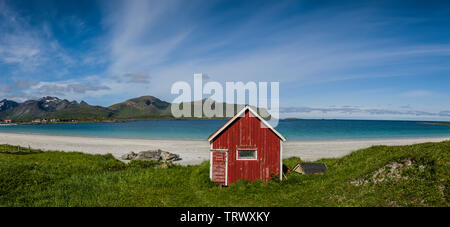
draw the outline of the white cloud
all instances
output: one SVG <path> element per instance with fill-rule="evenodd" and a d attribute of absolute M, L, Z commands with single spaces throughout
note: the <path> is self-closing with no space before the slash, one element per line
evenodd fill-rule
<path fill-rule="evenodd" d="M 428 57 L 450 55 L 450 44 L 416 45 L 402 42 L 401 38 L 380 39 L 363 35 L 382 30 L 387 25 L 393 25 L 397 19 L 400 23 L 406 23 L 404 18 L 390 18 L 391 21 L 373 17 L 374 12 L 370 10 L 336 13 L 323 18 L 324 10 L 298 16 L 266 28 L 264 22 L 270 20 L 270 15 L 282 12 L 279 8 L 263 11 L 243 21 L 229 34 L 224 31 L 219 38 L 208 37 L 200 21 L 193 22 L 198 24 L 195 29 L 182 27 L 178 30 L 164 30 L 159 24 L 170 26 L 177 18 L 177 9 L 182 9 L 185 15 L 196 13 L 176 5 L 172 2 L 159 4 L 155 7 L 149 2 L 133 2 L 110 14 L 107 21 L 111 30 L 111 65 L 107 72 L 118 76 L 134 72 L 151 73 L 153 85 L 150 86 L 152 94 L 166 97 L 172 83 L 179 80 L 191 81 L 193 73 L 206 72 L 213 78 L 222 82 L 243 80 L 250 81 L 279 81 L 283 83 L 313 84 L 332 81 L 379 77 L 410 76 L 418 73 L 436 70 L 433 65 L 427 64 Z M 247 39 L 262 43 L 253 47 L 246 47 L 242 50 L 223 53 L 229 49 L 233 50 L 238 43 L 245 43 Z M 270 30 L 264 37 L 253 33 L 256 27 L 263 31 Z M 395 66 L 399 64 L 407 64 L 411 62 L 421 62 L 425 64 L 411 64 L 408 68 Z M 348 23 L 355 16 L 359 20 Z M 303 21 L 292 25 L 291 21 Z M 168 15 L 175 18 L 167 21 Z M 197 41 L 199 37 L 208 39 Z M 216 52 L 219 46 L 221 51 Z M 189 40 L 189 45 L 184 44 Z M 349 34 L 354 34 L 353 38 Z"/>
<path fill-rule="evenodd" d="M 335 106 L 333 107 L 289 107 L 280 109 L 280 116 L 283 118 L 295 117 L 299 118 L 312 119 L 372 119 L 383 120 L 383 119 L 400 120 L 450 120 L 450 112 L 448 111 L 431 112 L 417 109 L 411 109 L 410 106 L 407 110 L 401 107 L 397 108 L 389 107 L 384 108 L 374 107 L 364 107 L 342 106 Z"/>
<path fill-rule="evenodd" d="M 142 83 L 149 83 L 150 81 L 150 75 L 149 77 L 148 73 L 127 73 L 122 76 L 122 77 L 128 79 L 124 82 L 135 83 L 139 84 Z M 120 81 L 120 78 L 119 79 Z"/>
<path fill-rule="evenodd" d="M 279 81 L 283 84 L 307 85 L 333 81 L 367 78 L 417 75 L 445 69 L 437 69 L 432 57 L 450 56 L 450 43 L 416 44 L 400 36 L 378 36 L 389 26 L 411 23 L 410 18 L 385 18 L 375 10 L 369 9 L 340 11 L 323 9 L 286 17 L 278 17 L 289 5 L 259 9 L 247 14 L 237 23 L 227 27 L 229 15 L 234 15 L 233 9 L 213 15 L 202 12 L 212 4 L 203 2 L 193 7 L 192 2 L 174 1 L 139 1 L 113 2 L 104 2 L 103 23 L 106 34 L 96 39 L 96 47 L 79 57 L 64 48 L 52 35 L 50 26 L 31 27 L 27 21 L 1 3 L 1 17 L 10 20 L 8 27 L 13 28 L 13 32 L 3 34 L 0 38 L 0 64 L 20 64 L 18 75 L 24 70 L 31 72 L 38 69 L 53 77 L 49 79 L 41 79 L 39 84 L 32 86 L 24 95 L 32 96 L 58 93 L 68 99 L 99 98 L 105 103 L 113 96 L 123 99 L 151 94 L 171 102 L 170 87 L 173 82 L 180 80 L 191 82 L 195 73 L 207 73 L 214 81 Z M 89 72 L 74 78 L 72 66 L 76 68 L 86 66 L 104 66 L 104 70 L 93 76 Z M 432 92 L 425 90 L 411 90 L 396 96 L 400 98 L 433 96 Z M 69 18 L 80 31 L 87 26 L 78 18 Z M 50 71 L 45 71 L 55 60 L 60 63 Z M 420 21 L 424 18 L 414 18 Z"/>

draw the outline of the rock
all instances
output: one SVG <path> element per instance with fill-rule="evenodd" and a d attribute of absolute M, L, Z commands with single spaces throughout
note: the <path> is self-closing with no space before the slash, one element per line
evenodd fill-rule
<path fill-rule="evenodd" d="M 180 159 L 179 155 L 164 151 L 163 151 L 159 149 L 157 150 L 152 150 L 139 152 L 138 154 L 131 152 L 122 156 L 122 159 L 127 160 L 135 160 L 154 161 L 161 161 L 165 162 L 170 161 L 175 161 Z"/>
<path fill-rule="evenodd" d="M 123 155 L 120 157 L 124 160 L 133 160 L 137 155 L 137 154 L 133 152 L 129 152 L 129 153 Z"/>
<path fill-rule="evenodd" d="M 160 161 L 161 159 L 161 155 L 160 157 L 161 151 L 162 150 L 152 150 L 148 151 L 145 151 L 139 152 L 137 156 L 133 159 L 136 160 L 141 160 L 156 161 Z"/>
<path fill-rule="evenodd" d="M 162 161 L 174 161 L 179 159 L 179 155 L 164 151 L 161 151 L 161 154 L 160 154 Z"/>

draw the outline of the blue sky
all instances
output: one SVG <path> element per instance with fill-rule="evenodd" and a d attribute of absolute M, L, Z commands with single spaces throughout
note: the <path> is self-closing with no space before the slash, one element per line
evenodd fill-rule
<path fill-rule="evenodd" d="M 0 99 L 6 98 L 20 101 L 49 95 L 106 106 L 137 96 L 152 95 L 170 101 L 176 97 L 170 94 L 170 87 L 177 80 L 192 82 L 194 73 L 206 73 L 213 81 L 280 81 L 281 117 L 321 118 L 450 120 L 450 3 L 444 1 L 213 1 L 190 0 L 186 1 L 96 1 L 0 0 Z"/>

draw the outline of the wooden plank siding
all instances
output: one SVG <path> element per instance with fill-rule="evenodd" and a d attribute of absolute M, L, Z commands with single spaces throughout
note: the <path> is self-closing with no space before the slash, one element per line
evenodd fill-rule
<path fill-rule="evenodd" d="M 231 184 L 241 179 L 245 179 L 251 181 L 259 179 L 263 180 L 267 182 L 271 176 L 279 176 L 280 172 L 280 151 L 281 147 L 280 138 L 269 129 L 265 127 L 261 127 L 261 121 L 257 118 L 253 116 L 251 112 L 247 110 L 244 115 L 233 122 L 212 141 L 212 149 L 228 149 L 228 166 L 227 183 Z M 237 152 L 239 148 L 248 149 L 257 149 L 257 160 L 237 160 Z M 213 166 L 212 172 L 215 171 Z"/>

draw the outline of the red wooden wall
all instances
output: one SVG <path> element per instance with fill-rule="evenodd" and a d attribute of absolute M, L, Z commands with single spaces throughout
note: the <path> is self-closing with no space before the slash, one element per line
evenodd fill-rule
<path fill-rule="evenodd" d="M 269 128 L 261 127 L 261 123 L 259 119 L 255 117 L 247 110 L 244 116 L 236 120 L 226 129 L 212 141 L 212 149 L 228 149 L 228 172 L 227 176 L 229 185 L 240 179 L 253 180 L 260 179 L 266 181 L 273 175 L 279 176 L 280 172 L 280 140 L 277 135 L 272 132 Z M 237 160 L 237 148 L 257 148 L 257 160 Z M 214 173 L 214 163 L 213 161 L 212 166 Z M 213 158 L 215 152 L 213 152 Z"/>

